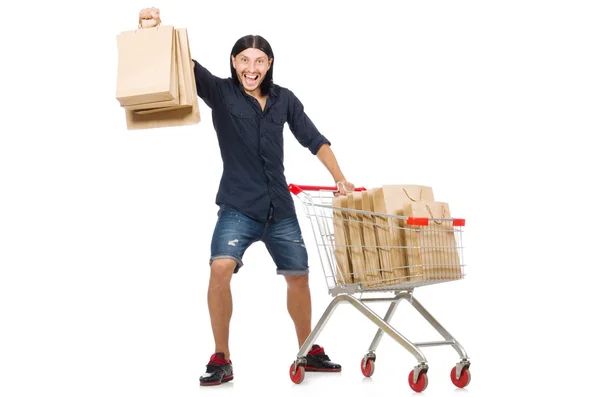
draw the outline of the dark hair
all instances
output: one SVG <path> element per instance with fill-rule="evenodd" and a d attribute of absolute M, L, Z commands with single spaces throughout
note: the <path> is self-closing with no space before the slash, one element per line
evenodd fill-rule
<path fill-rule="evenodd" d="M 260 87 L 262 95 L 267 95 L 273 84 L 273 77 L 274 55 L 271 47 L 267 40 L 258 35 L 248 35 L 239 39 L 234 45 L 231 52 L 231 56 L 235 57 L 241 52 L 249 48 L 255 48 L 264 52 L 272 62 L 268 71 Z M 235 83 L 240 83 L 230 57 L 229 61 L 232 78 Z"/>

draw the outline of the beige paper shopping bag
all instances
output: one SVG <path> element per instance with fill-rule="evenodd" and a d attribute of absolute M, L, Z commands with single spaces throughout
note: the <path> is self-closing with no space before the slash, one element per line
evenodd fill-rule
<path fill-rule="evenodd" d="M 360 210 L 362 206 L 361 204 L 362 196 L 360 192 L 347 193 L 348 220 L 350 251 L 354 281 L 355 283 L 367 281 L 367 272 L 363 249 L 364 244 L 362 230 L 362 215 L 352 210 Z"/>
<path fill-rule="evenodd" d="M 380 266 L 383 280 L 389 284 L 405 282 L 410 280 L 411 273 L 406 264 L 406 244 L 404 234 L 405 222 L 401 218 L 383 217 L 376 217 L 378 238 L 381 246 L 380 251 Z M 389 215 L 404 216 L 403 208 L 405 204 L 427 200 L 433 200 L 433 190 L 429 186 L 403 184 L 398 185 L 384 185 L 380 188 L 374 189 L 373 203 L 375 212 Z"/>
<path fill-rule="evenodd" d="M 184 57 L 181 40 L 181 36 L 187 33 L 186 29 L 176 29 L 176 53 L 179 94 L 178 103 L 174 105 L 171 101 L 129 106 L 124 106 L 125 109 L 134 110 L 134 114 L 147 114 L 177 109 L 192 108 L 195 93 L 193 87 L 191 87 L 191 75 L 194 71 L 184 66 L 185 62 L 191 62 L 188 54 Z"/>
<path fill-rule="evenodd" d="M 187 30 L 183 28 L 177 28 L 176 33 L 177 54 L 178 54 L 176 65 L 178 69 L 179 79 L 181 88 L 180 103 L 171 107 L 146 110 L 125 110 L 126 114 L 127 128 L 131 130 L 136 129 L 144 129 L 191 125 L 196 124 L 200 122 L 200 116 L 197 91 L 188 39 Z"/>
<path fill-rule="evenodd" d="M 447 203 L 435 201 L 423 201 L 410 203 L 404 206 L 404 212 L 406 216 L 420 218 L 428 218 L 428 225 L 424 226 L 412 225 L 408 226 L 405 234 L 408 247 L 407 252 L 407 264 L 411 270 L 412 280 L 454 280 L 462 278 L 462 269 L 449 207 Z"/>
<path fill-rule="evenodd" d="M 349 250 L 349 232 L 347 212 L 347 197 L 343 196 L 339 196 L 332 199 L 332 210 L 334 234 L 334 248 L 336 263 L 336 276 L 337 280 L 336 285 L 341 286 L 348 284 L 352 284 L 354 281 L 352 274 L 353 272 L 352 267 L 351 256 Z"/>
<path fill-rule="evenodd" d="M 373 201 L 373 190 L 369 189 L 361 192 L 362 198 L 361 196 L 360 208 L 363 212 L 361 216 L 362 220 L 362 231 L 364 247 L 363 248 L 367 274 L 366 286 L 373 286 L 378 284 L 381 280 L 380 262 L 378 248 L 379 244 L 377 238 L 375 224 L 376 220 L 371 213 L 374 212 Z M 357 205 L 354 208 L 359 209 Z M 355 199 L 355 204 L 358 202 Z"/>
<path fill-rule="evenodd" d="M 172 104 L 178 104 L 179 98 L 178 89 L 176 55 L 176 35 L 174 26 L 159 26 L 157 27 L 121 32 L 117 37 L 118 56 L 116 97 L 121 106 L 130 106 L 164 102 Z"/>

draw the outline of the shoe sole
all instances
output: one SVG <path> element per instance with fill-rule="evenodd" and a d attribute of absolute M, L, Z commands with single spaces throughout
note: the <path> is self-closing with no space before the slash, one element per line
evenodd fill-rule
<path fill-rule="evenodd" d="M 341 368 L 320 368 L 310 367 L 306 366 L 305 369 L 306 372 L 341 372 Z"/>
<path fill-rule="evenodd" d="M 214 382 L 200 382 L 200 386 L 214 386 L 231 381 L 234 378 L 233 375 L 229 375 L 231 376 L 225 377 L 220 381 Z"/>

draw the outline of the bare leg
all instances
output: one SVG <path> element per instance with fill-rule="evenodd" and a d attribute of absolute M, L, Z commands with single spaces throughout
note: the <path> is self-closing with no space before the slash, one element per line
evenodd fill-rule
<path fill-rule="evenodd" d="M 300 349 L 310 334 L 312 329 L 311 320 L 311 297 L 307 274 L 302 276 L 285 276 L 288 285 L 287 292 L 287 305 L 288 311 L 294 323 L 298 340 L 298 345 Z"/>
<path fill-rule="evenodd" d="M 229 329 L 232 312 L 232 298 L 230 284 L 233 273 L 236 266 L 236 262 L 230 259 L 219 259 L 212 262 L 207 299 L 215 345 L 215 352 L 223 352 L 226 360 L 229 360 L 230 353 L 229 348 Z"/>

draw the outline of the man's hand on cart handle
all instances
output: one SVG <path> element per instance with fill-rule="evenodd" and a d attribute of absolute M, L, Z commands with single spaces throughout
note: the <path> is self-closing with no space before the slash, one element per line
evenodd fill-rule
<path fill-rule="evenodd" d="M 347 180 L 344 180 L 336 182 L 336 185 L 338 189 L 338 191 L 334 193 L 336 197 L 340 195 L 346 196 L 348 192 L 349 193 L 354 192 L 355 188 L 355 185 L 350 182 L 347 181 Z"/>

